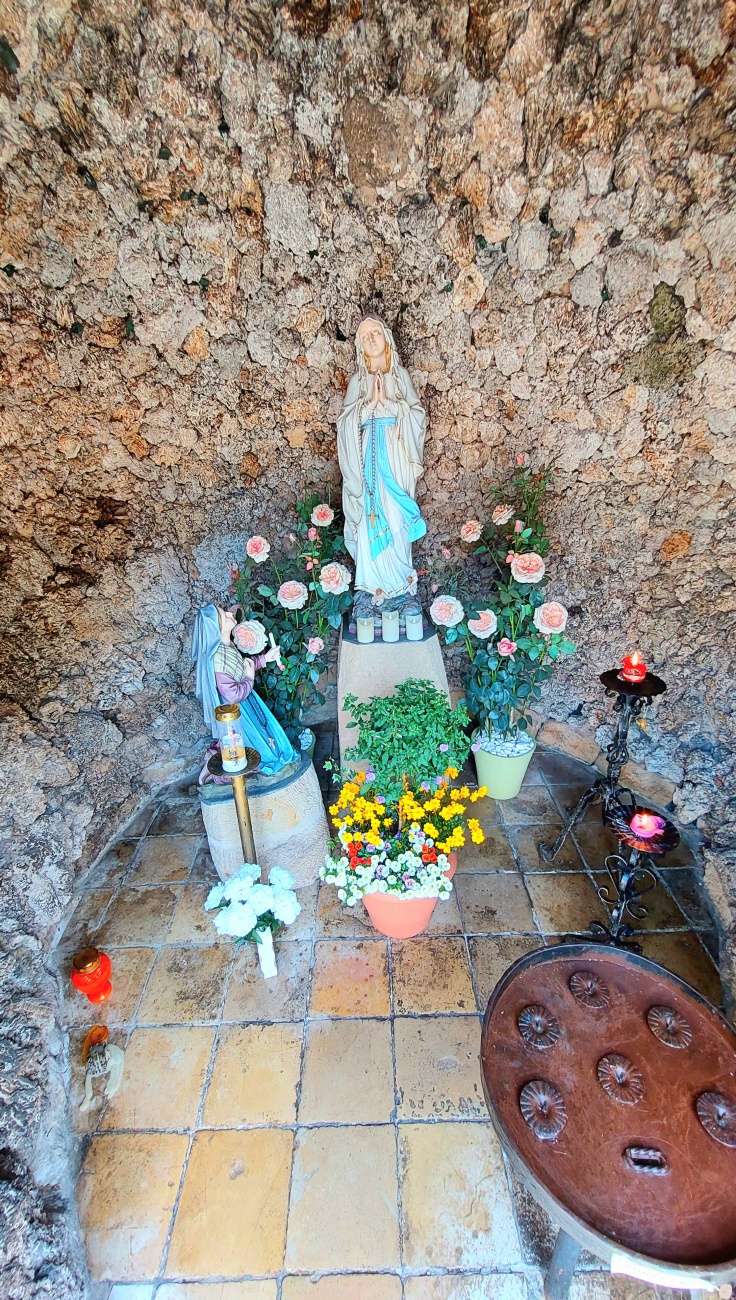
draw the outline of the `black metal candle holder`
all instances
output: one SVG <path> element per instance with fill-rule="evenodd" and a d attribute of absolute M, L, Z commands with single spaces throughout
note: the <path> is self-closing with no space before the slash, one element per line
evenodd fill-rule
<path fill-rule="evenodd" d="M 680 840 L 680 834 L 671 822 L 648 809 L 636 806 L 629 808 L 620 806 L 603 813 L 604 824 L 615 833 L 619 842 L 618 851 L 607 856 L 604 865 L 611 881 L 596 888 L 602 901 L 612 908 L 611 927 L 593 920 L 588 929 L 604 943 L 641 952 L 641 946 L 630 941 L 635 930 L 625 918 L 629 916 L 636 921 L 645 921 L 649 909 L 639 901 L 642 896 L 652 890 L 657 883 L 653 860 L 676 847 Z M 643 813 L 656 816 L 663 824 L 654 835 L 644 836 L 631 828 L 633 816 Z"/>
<path fill-rule="evenodd" d="M 649 671 L 641 682 L 628 682 L 615 668 L 601 674 L 600 678 L 607 696 L 615 696 L 613 710 L 618 716 L 616 732 L 606 751 L 606 774 L 599 777 L 580 799 L 559 836 L 552 845 L 540 844 L 539 855 L 544 862 L 551 862 L 556 857 L 574 826 L 581 820 L 589 806 L 600 803 L 604 826 L 608 824 L 616 811 L 631 815 L 635 812 L 633 793 L 620 785 L 621 770 L 629 759 L 628 734 L 631 721 L 639 716 L 652 700 L 666 691 L 666 682 Z"/>

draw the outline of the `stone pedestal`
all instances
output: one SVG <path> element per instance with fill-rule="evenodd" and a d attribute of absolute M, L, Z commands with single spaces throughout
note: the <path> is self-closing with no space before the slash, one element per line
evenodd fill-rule
<path fill-rule="evenodd" d="M 394 694 L 395 687 L 409 679 L 429 680 L 450 699 L 447 677 L 438 637 L 434 629 L 428 630 L 421 642 L 401 641 L 384 645 L 379 639 L 368 645 L 358 644 L 356 638 L 345 631 L 344 625 L 340 645 L 338 669 L 338 714 L 340 753 L 344 764 L 344 754 L 357 743 L 358 729 L 349 727 L 351 720 L 343 705 L 346 695 L 355 695 L 359 701 L 366 701 L 372 697 Z"/>
<path fill-rule="evenodd" d="M 317 878 L 328 848 L 329 833 L 317 775 L 311 760 L 306 757 L 276 777 L 248 779 L 247 789 L 258 864 L 267 872 L 274 865 L 282 866 L 291 872 L 298 888 L 312 884 Z M 200 787 L 200 805 L 210 850 L 216 870 L 222 880 L 229 879 L 243 863 L 243 855 L 231 786 L 208 785 Z"/>

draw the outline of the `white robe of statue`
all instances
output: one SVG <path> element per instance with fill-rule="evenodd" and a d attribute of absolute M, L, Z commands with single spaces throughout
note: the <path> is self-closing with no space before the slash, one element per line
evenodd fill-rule
<path fill-rule="evenodd" d="M 385 601 L 416 594 L 417 576 L 412 563 L 411 546 L 427 529 L 414 500 L 417 482 L 423 471 L 423 456 L 427 418 L 407 371 L 400 365 L 391 333 L 383 323 L 367 317 L 356 334 L 357 371 L 350 381 L 338 425 L 338 457 L 343 479 L 343 504 L 346 546 L 356 565 L 355 588 Z"/>

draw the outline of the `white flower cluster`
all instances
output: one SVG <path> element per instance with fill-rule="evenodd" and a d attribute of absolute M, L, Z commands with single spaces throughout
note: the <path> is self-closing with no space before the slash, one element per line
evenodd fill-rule
<path fill-rule="evenodd" d="M 405 898 L 424 898 L 435 897 L 446 901 L 452 890 L 452 881 L 444 874 L 450 864 L 445 854 L 438 854 L 437 863 L 424 863 L 420 851 L 404 850 L 391 860 L 384 851 L 373 852 L 367 860 L 360 854 L 360 860 L 353 868 L 347 855 L 336 858 L 328 855 L 320 872 L 320 878 L 337 886 L 339 899 L 351 907 L 366 894 L 391 892 Z"/>
<path fill-rule="evenodd" d="M 284 925 L 293 924 L 301 910 L 301 906 L 293 890 L 294 880 L 290 873 L 282 868 L 275 866 L 269 872 L 269 885 L 260 884 L 261 869 L 257 864 L 245 863 L 229 880 L 213 887 L 210 891 L 205 902 L 205 910 L 218 910 L 213 920 L 218 933 L 242 939 L 251 934 L 258 926 L 260 918 L 269 912 Z"/>

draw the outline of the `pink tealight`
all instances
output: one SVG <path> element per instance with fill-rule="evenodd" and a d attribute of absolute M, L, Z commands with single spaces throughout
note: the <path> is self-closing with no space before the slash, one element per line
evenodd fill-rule
<path fill-rule="evenodd" d="M 661 833 L 666 827 L 666 820 L 657 815 L 644 812 L 633 814 L 630 823 L 630 829 L 636 835 L 642 838 L 651 838 Z"/>

